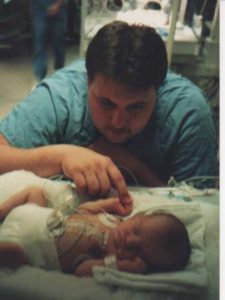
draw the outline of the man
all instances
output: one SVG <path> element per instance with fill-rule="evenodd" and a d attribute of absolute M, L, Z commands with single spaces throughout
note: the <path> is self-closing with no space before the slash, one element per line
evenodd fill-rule
<path fill-rule="evenodd" d="M 31 0 L 31 12 L 33 28 L 34 51 L 33 60 L 33 69 L 35 77 L 38 81 L 42 80 L 45 76 L 47 72 L 48 63 L 47 56 L 47 47 L 49 39 L 51 40 L 53 46 L 55 61 L 54 65 L 55 69 L 59 69 L 64 66 L 65 56 L 65 41 L 66 15 L 66 11 L 64 6 L 64 0 Z"/>
<path fill-rule="evenodd" d="M 178 182 L 195 176 L 208 176 L 214 174 L 216 162 L 216 137 L 210 109 L 202 92 L 187 79 L 167 71 L 167 58 L 165 46 L 160 36 L 150 27 L 131 25 L 119 21 L 103 26 L 90 43 L 86 54 L 86 69 L 83 61 L 77 62 L 57 72 L 52 76 L 46 79 L 0 123 L 0 157 L 0 173 L 16 169 L 27 169 L 41 176 L 48 176 L 59 173 L 63 173 L 74 181 L 81 193 L 87 192 L 93 195 L 106 195 L 113 185 L 124 202 L 130 203 L 126 183 L 121 171 L 131 175 L 140 185 L 153 186 L 163 186 L 172 175 Z"/>

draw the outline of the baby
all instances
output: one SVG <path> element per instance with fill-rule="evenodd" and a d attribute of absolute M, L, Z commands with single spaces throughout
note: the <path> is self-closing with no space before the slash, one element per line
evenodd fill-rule
<path fill-rule="evenodd" d="M 0 218 L 3 222 L 0 228 L 0 267 L 18 268 L 23 265 L 28 264 L 47 269 L 57 269 L 67 273 L 72 273 L 78 276 L 92 276 L 93 266 L 104 266 L 128 272 L 144 274 L 148 272 L 159 272 L 181 270 L 187 265 L 190 254 L 190 245 L 188 235 L 184 225 L 173 215 L 162 213 L 147 215 L 137 215 L 123 220 L 118 214 L 124 214 L 119 198 L 110 198 L 81 204 L 74 213 L 65 216 L 60 211 L 45 207 L 47 203 L 46 196 L 40 187 L 31 186 L 16 194 L 0 205 Z"/>

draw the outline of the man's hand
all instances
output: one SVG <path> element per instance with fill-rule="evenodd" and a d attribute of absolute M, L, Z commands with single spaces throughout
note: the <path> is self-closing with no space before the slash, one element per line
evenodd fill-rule
<path fill-rule="evenodd" d="M 127 150 L 124 145 L 118 144 L 113 144 L 108 141 L 101 136 L 93 142 L 90 146 L 89 144 L 89 148 L 97 152 L 107 156 L 111 158 L 116 165 L 120 168 L 124 176 L 129 180 L 130 179 L 132 183 L 139 184 L 151 187 L 159 186 L 163 186 L 166 184 L 158 177 L 150 166 L 143 162 L 136 156 L 132 153 Z"/>
<path fill-rule="evenodd" d="M 139 164 L 139 159 L 138 159 L 132 154 L 121 144 L 113 144 L 107 141 L 104 137 L 101 136 L 96 140 L 90 145 L 89 144 L 89 149 L 91 149 L 97 152 L 107 156 L 110 157 L 120 170 L 127 181 L 127 182 L 132 184 L 136 184 L 138 179 L 135 173 L 138 168 Z"/>
<path fill-rule="evenodd" d="M 79 192 L 83 194 L 87 194 L 100 197 L 104 197 L 108 195 L 111 189 L 114 188 L 118 194 L 118 196 L 123 203 L 129 202 L 130 198 L 125 180 L 123 176 L 119 170 L 109 157 L 104 156 L 84 147 L 63 144 L 57 145 L 50 145 L 29 149 L 21 149 L 10 146 L 5 138 L 0 135 L 0 152 L 4 159 L 2 159 L 0 166 L 0 172 L 6 172 L 17 169 L 22 169 L 29 170 L 42 177 L 48 177 L 53 175 L 62 173 L 69 178 L 73 180 Z"/>
<path fill-rule="evenodd" d="M 121 173 L 109 157 L 104 156 L 86 148 L 75 146 L 66 145 L 62 146 L 61 144 L 60 149 L 61 153 L 60 158 L 60 162 L 62 171 L 65 175 L 73 180 L 77 187 L 78 191 L 82 194 L 88 194 L 93 196 L 97 196 L 97 195 L 102 197 L 107 196 L 111 188 L 111 187 L 115 188 L 122 203 L 128 203 L 130 200 L 130 195 L 129 195 L 126 183 Z"/>

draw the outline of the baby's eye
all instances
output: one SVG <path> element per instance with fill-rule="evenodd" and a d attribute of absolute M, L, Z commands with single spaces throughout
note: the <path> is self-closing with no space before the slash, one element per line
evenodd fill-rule
<path fill-rule="evenodd" d="M 140 250 L 141 250 L 139 246 L 136 246 L 134 245 L 129 247 L 129 251 L 130 251 L 134 254 L 138 256 L 139 254 L 140 256 Z"/>
<path fill-rule="evenodd" d="M 133 233 L 136 235 L 140 234 L 139 233 L 139 226 L 137 225 L 135 225 L 133 229 Z"/>

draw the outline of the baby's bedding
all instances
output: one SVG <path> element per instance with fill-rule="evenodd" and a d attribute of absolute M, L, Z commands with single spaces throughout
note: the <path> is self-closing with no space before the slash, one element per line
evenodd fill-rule
<path fill-rule="evenodd" d="M 129 274 L 105 268 L 95 268 L 95 278 L 78 278 L 56 272 L 50 272 L 27 266 L 16 271 L 0 270 L 0 299 L 7 299 L 95 299 L 127 299 L 174 300 L 178 299 L 218 300 L 218 250 L 219 246 L 218 235 L 218 219 L 219 215 L 218 208 L 218 191 L 210 190 L 201 192 L 186 188 L 168 188 L 154 189 L 138 188 L 130 190 L 135 199 L 133 214 L 140 212 L 151 213 L 157 210 L 171 211 L 185 223 L 190 234 L 192 243 L 194 247 L 190 263 L 185 271 L 146 275 L 148 276 Z M 74 189 L 69 183 L 55 182 L 37 177 L 31 173 L 23 171 L 16 171 L 11 173 L 0 176 L 0 202 L 12 194 L 30 184 L 44 185 L 54 206 L 54 198 L 63 195 L 56 206 L 62 206 L 63 197 L 67 199 L 67 203 L 71 209 L 71 200 L 74 196 Z M 17 183 L 12 191 L 12 182 Z"/>

